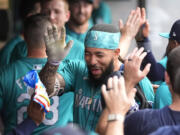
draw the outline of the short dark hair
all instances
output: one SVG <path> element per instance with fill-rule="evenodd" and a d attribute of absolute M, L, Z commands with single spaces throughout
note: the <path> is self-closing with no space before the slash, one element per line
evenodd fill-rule
<path fill-rule="evenodd" d="M 44 35 L 46 31 L 48 26 L 50 23 L 47 16 L 40 14 L 35 14 L 37 15 L 33 15 L 29 17 L 27 17 L 24 23 L 24 36 L 27 43 L 29 45 L 34 48 L 41 48 L 44 43 Z"/>
<path fill-rule="evenodd" d="M 19 10 L 20 16 L 24 21 L 25 19 L 29 13 L 33 13 L 38 11 L 35 11 L 38 9 L 35 8 L 35 4 L 38 3 L 40 4 L 41 0 L 21 0 L 20 6 Z"/>
<path fill-rule="evenodd" d="M 114 25 L 110 24 L 97 24 L 93 26 L 89 31 L 93 30 L 98 31 L 106 32 L 113 33 L 117 33 L 121 31 Z"/>
<path fill-rule="evenodd" d="M 172 88 L 174 92 L 180 95 L 180 88 L 178 83 L 180 82 L 176 82 L 180 79 L 180 58 L 179 60 L 180 56 L 180 46 L 179 46 L 175 48 L 169 53 L 168 57 L 167 66 L 167 72 L 170 78 L 171 84 L 172 84 Z"/>

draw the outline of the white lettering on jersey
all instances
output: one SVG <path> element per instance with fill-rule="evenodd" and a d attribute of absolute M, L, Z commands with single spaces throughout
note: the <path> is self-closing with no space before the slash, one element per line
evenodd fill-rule
<path fill-rule="evenodd" d="M 82 95 L 76 94 L 75 97 L 75 106 L 77 107 L 81 107 L 79 108 L 85 109 L 85 108 L 89 110 L 90 109 L 90 105 L 91 106 L 91 110 L 93 111 L 100 112 L 102 111 L 102 106 L 100 97 L 99 99 L 92 98 L 94 99 L 91 100 L 93 100 L 91 105 L 90 104 L 88 104 L 89 99 L 90 101 L 90 97 L 87 97 Z"/>

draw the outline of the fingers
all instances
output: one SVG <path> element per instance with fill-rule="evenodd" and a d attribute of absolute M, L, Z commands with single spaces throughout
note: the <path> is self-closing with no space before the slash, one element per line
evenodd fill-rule
<path fill-rule="evenodd" d="M 54 25 L 52 26 L 53 32 L 53 36 L 56 41 L 58 40 L 58 30 L 56 25 Z"/>
<path fill-rule="evenodd" d="M 141 22 L 143 25 L 146 20 L 146 13 L 145 8 L 141 8 L 141 21 L 143 22 Z"/>
<path fill-rule="evenodd" d="M 64 26 L 61 28 L 60 39 L 61 42 L 65 42 L 66 34 L 65 27 Z"/>
<path fill-rule="evenodd" d="M 50 44 L 51 43 L 55 41 L 54 38 L 53 34 L 53 30 L 52 26 L 48 26 L 47 30 L 49 39 Z"/>
<path fill-rule="evenodd" d="M 135 13 L 135 10 L 132 10 L 129 15 L 126 23 L 128 25 L 129 23 L 130 25 L 132 21 Z"/>
<path fill-rule="evenodd" d="M 130 23 L 137 25 L 140 21 L 140 8 L 137 8 L 135 11 L 134 15 L 132 19 L 132 22 Z"/>
<path fill-rule="evenodd" d="M 107 85 L 107 90 L 112 90 L 113 88 L 112 81 L 113 81 L 111 76 L 108 80 Z"/>
<path fill-rule="evenodd" d="M 116 76 L 114 76 L 112 80 L 112 84 L 113 86 L 112 87 L 115 92 L 117 92 L 119 90 L 118 83 L 118 77 Z"/>
<path fill-rule="evenodd" d="M 49 37 L 47 33 L 47 31 L 44 35 L 44 37 L 45 45 L 48 46 L 49 42 Z"/>
<path fill-rule="evenodd" d="M 138 50 L 137 46 L 132 52 L 133 53 L 130 53 L 128 58 L 131 59 L 133 58 L 135 54 Z"/>
<path fill-rule="evenodd" d="M 73 40 L 70 40 L 67 44 L 65 48 L 63 49 L 67 52 L 69 52 L 73 45 Z"/>
<path fill-rule="evenodd" d="M 142 72 L 144 76 L 144 77 L 148 74 L 150 70 L 151 64 L 147 64 L 143 70 Z"/>
<path fill-rule="evenodd" d="M 118 88 L 120 91 L 123 97 L 126 97 L 126 93 L 125 84 L 124 77 L 120 77 L 118 80 Z"/>
<path fill-rule="evenodd" d="M 101 91 L 103 96 L 105 100 L 106 103 L 107 95 L 106 85 L 103 84 L 101 88 Z"/>

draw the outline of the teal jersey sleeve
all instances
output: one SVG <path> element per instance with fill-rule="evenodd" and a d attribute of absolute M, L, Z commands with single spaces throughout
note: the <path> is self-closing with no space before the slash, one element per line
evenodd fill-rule
<path fill-rule="evenodd" d="M 157 90 L 155 95 L 155 99 L 154 108 L 160 109 L 168 105 L 172 104 L 172 97 L 168 87 L 166 83 L 167 82 L 163 82 L 159 87 Z"/>
<path fill-rule="evenodd" d="M 92 19 L 94 23 L 95 24 L 99 24 L 103 23 L 110 24 L 112 23 L 112 15 L 111 10 L 108 4 L 102 1 L 101 1 L 98 9 L 95 9 L 92 14 Z"/>
<path fill-rule="evenodd" d="M 23 41 L 23 39 L 19 36 L 17 36 L 13 38 L 8 42 L 7 41 L 7 45 L 6 43 L 4 47 L 0 52 L 0 59 L 1 57 L 0 63 L 0 67 L 5 66 L 3 65 L 8 65 L 10 60 L 11 54 L 14 48 L 19 42 Z"/>
<path fill-rule="evenodd" d="M 144 93 L 145 96 L 148 101 L 148 102 L 152 103 L 152 106 L 154 102 L 154 98 L 155 94 L 154 96 L 154 91 L 151 83 L 147 77 L 146 77 L 140 81 L 139 84 L 141 88 Z"/>
<path fill-rule="evenodd" d="M 84 70 L 85 64 L 85 62 L 82 62 L 78 60 L 72 61 L 68 60 L 64 60 L 60 65 L 58 71 L 59 74 L 64 78 L 65 84 L 65 91 L 68 91 L 73 89 L 73 85 L 75 84 L 75 80 L 79 78 L 76 78 L 76 75 L 81 73 L 80 72 Z"/>

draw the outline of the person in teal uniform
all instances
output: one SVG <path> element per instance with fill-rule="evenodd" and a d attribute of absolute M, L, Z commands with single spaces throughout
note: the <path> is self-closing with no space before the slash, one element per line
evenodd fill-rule
<path fill-rule="evenodd" d="M 11 56 L 14 51 L 15 53 L 15 49 L 17 45 L 18 46 L 22 44 L 24 45 L 22 46 L 26 46 L 26 44 L 24 40 L 23 34 L 19 35 L 18 35 L 13 38 L 5 44 L 4 48 L 0 51 L 0 59 L 1 57 L 0 63 L 0 67 L 2 67 L 6 65 L 7 65 L 12 62 L 11 60 L 12 56 Z M 40 12 L 40 0 L 29 0 L 25 2 L 23 1 L 21 2 L 21 6 L 19 7 L 21 7 L 19 12 L 21 16 L 23 21 L 26 17 Z M 16 61 L 16 58 L 12 58 L 15 59 Z"/>
<path fill-rule="evenodd" d="M 59 31 L 60 29 L 69 19 L 70 14 L 68 6 L 69 6 L 67 1 L 61 0 L 43 0 L 41 4 L 42 9 L 41 11 L 42 13 L 47 15 L 52 24 L 54 24 L 58 27 Z M 70 59 L 79 59 L 83 60 L 84 58 L 84 47 L 82 43 L 78 40 L 76 39 L 72 36 L 68 34 L 66 36 L 66 43 L 67 43 L 71 40 L 73 40 L 73 43 L 74 45 L 70 53 L 71 54 L 70 58 L 68 55 L 67 58 Z M 19 46 L 15 47 L 14 51 L 13 51 L 11 56 L 10 61 L 14 61 L 20 58 L 28 56 L 27 55 L 27 47 L 26 45 L 21 43 Z M 77 50 L 79 54 L 81 54 L 81 56 L 79 55 L 77 55 Z M 54 12 L 56 10 L 59 12 Z M 59 13 L 61 12 L 62 14 Z M 66 30 L 67 32 L 67 29 Z"/>
<path fill-rule="evenodd" d="M 94 8 L 92 13 L 92 17 L 91 17 L 93 21 L 94 24 L 103 24 L 101 23 L 111 24 L 112 22 L 112 15 L 111 10 L 108 4 L 102 0 L 93 0 L 93 6 Z"/>
<path fill-rule="evenodd" d="M 119 47 L 120 35 L 119 29 L 112 25 L 106 24 L 100 24 L 92 27 L 88 32 L 86 36 L 85 43 L 85 61 L 71 61 L 63 60 L 65 55 L 68 51 L 62 49 L 60 46 L 65 46 L 55 41 L 54 43 L 47 41 L 54 37 L 50 34 L 46 36 L 45 40 L 48 51 L 47 50 L 48 61 L 44 67 L 39 74 L 40 77 L 43 83 L 49 92 L 47 93 L 54 93 L 54 84 L 48 82 L 54 82 L 51 80 L 56 80 L 60 87 L 60 88 L 64 88 L 65 92 L 73 89 L 74 95 L 74 123 L 79 124 L 81 128 L 90 131 L 94 131 L 97 123 L 102 111 L 101 96 L 100 88 L 102 84 L 106 83 L 106 79 L 114 72 L 120 70 L 123 65 L 118 59 L 120 51 Z M 137 60 L 139 64 L 134 64 L 134 56 L 132 53 L 132 62 L 130 59 L 130 62 L 126 61 L 125 64 L 124 74 L 126 82 L 133 85 L 132 87 L 134 87 L 136 83 L 143 79 L 149 70 L 150 66 L 149 63 L 144 70 L 139 72 L 141 58 Z M 128 40 L 134 38 L 128 38 L 136 35 L 132 35 L 132 33 L 136 33 L 137 28 L 131 31 L 127 32 L 125 37 L 124 33 L 125 29 L 121 35 L 124 39 Z M 135 49 L 133 53 L 136 54 L 137 52 L 137 57 L 143 57 L 147 54 L 143 52 L 143 47 L 139 50 Z M 148 93 L 153 93 L 152 85 L 150 88 L 144 91 Z M 133 13 L 140 17 L 140 9 L 138 9 Z M 139 23 L 140 19 L 137 19 L 138 23 L 133 23 L 135 28 L 138 26 L 134 25 Z M 143 85 L 151 85 L 151 83 L 145 83 L 144 81 Z M 133 65 L 137 66 L 132 69 L 129 68 Z M 55 30 L 53 33 L 55 34 Z"/>
<path fill-rule="evenodd" d="M 20 123 L 27 118 L 27 107 L 29 103 L 30 99 L 29 91 L 29 87 L 24 83 L 23 78 L 30 70 L 35 70 L 38 72 L 40 71 L 47 61 L 46 48 L 44 44 L 44 34 L 48 27 L 51 27 L 51 23 L 49 22 L 48 18 L 41 14 L 37 14 L 29 17 L 25 22 L 24 33 L 25 39 L 27 43 L 28 52 L 26 57 L 20 59 L 4 67 L 0 72 L 0 111 L 2 116 L 5 129 L 4 132 L 6 134 L 12 130 L 16 125 Z M 73 106 L 74 94 L 71 92 L 59 96 L 55 96 L 50 98 L 51 103 L 51 107 L 50 112 L 46 114 L 46 118 L 32 134 L 39 134 L 50 128 L 55 125 L 60 126 L 66 125 L 68 122 L 73 121 Z M 75 55 L 80 55 L 77 51 Z"/>
<path fill-rule="evenodd" d="M 154 108 L 163 108 L 163 107 L 172 103 L 172 97 L 168 87 L 165 81 L 165 73 L 167 62 L 167 57 L 168 55 L 172 50 L 180 45 L 180 20 L 176 20 L 172 26 L 170 33 L 161 33 L 160 36 L 164 37 L 169 39 L 169 40 L 164 57 L 158 62 L 157 63 L 152 52 L 151 48 L 151 44 L 148 38 L 149 32 L 149 25 L 147 21 L 139 32 L 139 33 L 136 37 L 136 42 L 137 40 L 138 47 L 144 47 L 146 52 L 147 52 L 147 56 L 145 58 L 143 62 L 144 64 L 151 63 L 152 67 L 151 65 L 150 71 L 147 76 L 151 81 L 154 84 L 159 85 L 159 86 L 156 91 L 155 98 Z"/>
<path fill-rule="evenodd" d="M 70 9 L 71 17 L 70 15 L 70 20 L 67 22 L 66 27 L 66 34 L 69 35 L 74 38 L 78 40 L 84 44 L 85 38 L 88 30 L 93 26 L 93 21 L 92 23 L 91 17 L 93 9 L 93 0 L 68 0 Z"/>
<path fill-rule="evenodd" d="M 0 67 L 3 67 L 4 65 L 8 65 L 10 61 L 11 55 L 11 53 L 16 45 L 20 43 L 24 42 L 22 37 L 19 35 L 20 36 L 16 36 L 6 43 L 4 47 L 3 47 L 1 51 L 0 49 L 0 59 L 1 57 L 0 63 Z"/>

